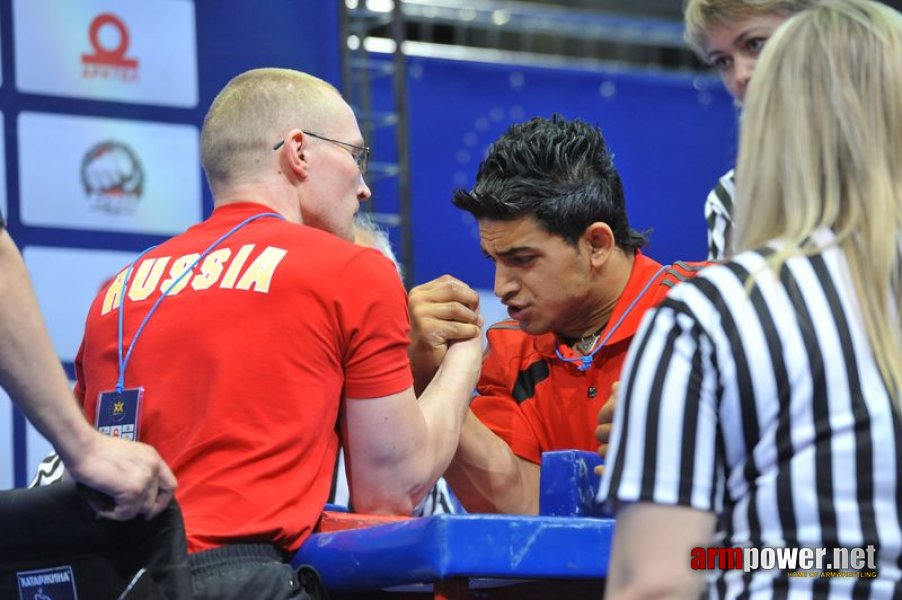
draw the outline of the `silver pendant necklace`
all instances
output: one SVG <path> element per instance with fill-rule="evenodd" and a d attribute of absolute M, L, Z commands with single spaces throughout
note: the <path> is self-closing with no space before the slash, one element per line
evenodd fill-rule
<path fill-rule="evenodd" d="M 601 329 L 592 334 L 581 338 L 573 344 L 572 348 L 583 355 L 587 355 L 593 350 L 599 339 L 602 330 Z"/>
<path fill-rule="evenodd" d="M 668 269 L 671 265 L 663 265 L 655 275 L 646 282 L 639 294 L 635 296 L 613 326 L 610 327 L 608 333 L 596 348 L 601 331 L 581 339 L 570 347 L 575 350 L 581 352 L 584 356 L 574 357 L 564 357 L 561 353 L 559 348 L 555 348 L 555 354 L 561 361 L 572 363 L 579 363 L 577 367 L 578 371 L 586 371 L 591 367 L 595 354 L 601 350 L 620 325 L 648 290 L 654 281 Z M 584 350 L 588 345 L 588 351 Z"/>

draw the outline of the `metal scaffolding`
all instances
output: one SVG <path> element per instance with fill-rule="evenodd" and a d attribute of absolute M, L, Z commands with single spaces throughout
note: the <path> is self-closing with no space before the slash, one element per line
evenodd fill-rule
<path fill-rule="evenodd" d="M 414 281 L 414 262 L 411 229 L 408 116 L 405 58 L 403 52 L 404 20 L 401 0 L 391 2 L 390 10 L 374 10 L 363 0 L 348 0 L 342 3 L 340 23 L 340 36 L 342 63 L 342 83 L 344 92 L 357 115 L 366 143 L 371 146 L 374 159 L 370 164 L 366 182 L 374 191 L 373 201 L 364 207 L 378 224 L 390 230 L 391 237 L 397 241 L 398 258 L 408 285 Z M 389 54 L 373 51 L 368 42 L 376 31 L 383 40 L 387 32 L 394 42 L 393 49 Z M 376 85 L 389 85 L 391 102 L 389 106 L 376 106 L 373 90 Z"/>

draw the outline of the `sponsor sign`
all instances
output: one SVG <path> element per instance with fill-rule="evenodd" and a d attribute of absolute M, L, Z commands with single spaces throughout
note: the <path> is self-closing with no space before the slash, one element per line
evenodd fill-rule
<path fill-rule="evenodd" d="M 82 0 L 78 2 L 60 2 L 56 0 L 13 0 L 13 10 L 17 90 L 24 92 L 59 96 L 194 108 L 198 102 L 195 12 L 194 3 L 181 0 Z"/>
<path fill-rule="evenodd" d="M 199 162 L 199 133 L 196 126 L 23 112 L 19 116 L 20 218 L 25 225 L 169 235 L 179 233 L 202 218 L 201 168 Z M 47 160 L 51 148 L 53 161 Z"/>
<path fill-rule="evenodd" d="M 57 355 L 65 362 L 73 362 L 82 339 L 86 317 L 92 301 L 105 282 L 115 276 L 137 257 L 138 253 L 77 249 L 52 248 L 33 246 L 28 246 L 23 251 L 25 262 L 33 281 L 42 312 L 45 317 Z"/>

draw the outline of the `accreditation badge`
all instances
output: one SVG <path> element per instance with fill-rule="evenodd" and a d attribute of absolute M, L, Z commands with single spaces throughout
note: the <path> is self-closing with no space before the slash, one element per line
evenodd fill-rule
<path fill-rule="evenodd" d="M 118 437 L 134 441 L 138 440 L 138 428 L 141 402 L 143 395 L 144 387 L 100 392 L 98 401 L 95 424 L 98 431 L 112 437 Z"/>

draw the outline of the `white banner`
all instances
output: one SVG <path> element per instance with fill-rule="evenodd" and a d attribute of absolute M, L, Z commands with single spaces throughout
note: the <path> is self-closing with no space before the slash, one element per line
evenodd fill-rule
<path fill-rule="evenodd" d="M 202 216 L 201 167 L 199 161 L 199 131 L 195 126 L 22 112 L 18 119 L 19 141 L 20 216 L 24 225 L 113 231 L 148 234 L 175 234 L 198 222 Z"/>
<path fill-rule="evenodd" d="M 2 388 L 0 388 L 0 490 L 14 488 L 14 455 L 12 419 L 13 411 L 11 402 L 8 396 Z"/>
<path fill-rule="evenodd" d="M 17 90 L 24 92 L 59 96 L 194 108 L 198 102 L 196 35 L 194 2 L 181 0 L 82 0 L 75 2 L 63 0 L 13 0 L 13 17 Z"/>
<path fill-rule="evenodd" d="M 33 281 L 42 312 L 46 320 L 57 355 L 65 362 L 73 362 L 82 339 L 86 317 L 92 301 L 103 285 L 136 258 L 139 253 L 27 246 L 23 251 L 24 259 Z"/>

